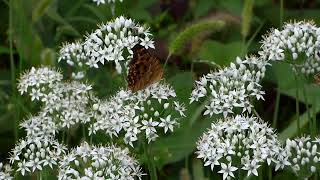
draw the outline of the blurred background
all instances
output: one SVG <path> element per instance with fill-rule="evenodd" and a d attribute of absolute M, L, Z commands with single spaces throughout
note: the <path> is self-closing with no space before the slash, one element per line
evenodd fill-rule
<path fill-rule="evenodd" d="M 168 45 L 182 30 L 191 25 L 206 19 L 217 19 L 225 21 L 227 25 L 221 31 L 214 33 L 204 33 L 192 39 L 180 52 L 173 55 L 169 60 L 165 78 L 172 83 L 183 101 L 188 105 L 188 100 L 194 81 L 200 76 L 219 66 L 224 66 L 235 60 L 237 56 L 243 57 L 247 54 L 257 54 L 262 36 L 268 32 L 270 28 L 280 28 L 283 22 L 298 20 L 313 20 L 318 26 L 320 22 L 320 0 L 252 0 L 250 4 L 243 0 L 123 0 L 123 3 L 116 2 L 115 7 L 115 17 L 123 15 L 149 27 L 154 37 L 156 47 L 154 53 L 164 63 L 168 53 Z M 0 7 L 0 128 L 0 159 L 3 163 L 8 161 L 9 153 L 17 139 L 24 136 L 23 130 L 15 131 L 19 123 L 39 110 L 39 105 L 30 102 L 29 98 L 22 97 L 17 91 L 16 84 L 19 75 L 28 69 L 45 65 L 58 67 L 68 73 L 68 69 L 57 63 L 58 53 L 63 42 L 73 42 L 96 29 L 98 24 L 107 22 L 113 18 L 108 4 L 98 6 L 90 0 L 0 0 Z M 194 155 L 195 143 L 204 130 L 210 127 L 210 121 L 205 121 L 201 114 L 197 105 L 188 108 L 186 123 L 197 120 L 194 126 L 190 127 L 182 124 L 180 129 L 171 136 L 161 138 L 153 144 L 154 153 L 158 155 L 157 165 L 161 179 L 183 179 L 187 172 L 198 173 L 196 177 L 213 176 L 209 168 L 203 170 L 201 160 L 197 160 Z M 263 119 L 277 129 L 279 136 L 283 139 L 297 135 L 297 129 L 295 125 L 295 94 L 296 82 L 290 68 L 285 64 L 277 64 L 269 68 L 263 83 L 265 94 L 265 101 L 259 101 L 255 107 Z M 94 84 L 94 89 L 101 98 L 108 97 L 125 85 L 123 78 L 116 73 L 111 63 L 96 70 L 92 70 L 89 74 L 90 83 Z M 302 126 L 306 125 L 305 114 L 306 106 L 303 98 L 299 102 L 302 121 Z M 316 88 L 310 86 L 308 98 L 318 100 L 320 91 Z M 295 178 L 291 173 L 274 173 L 275 179 L 286 178 Z M 77 144 L 77 131 L 75 129 L 70 146 Z M 279 100 L 279 112 L 275 112 L 275 106 Z M 316 115 L 320 110 L 315 108 Z M 101 138 L 97 142 L 105 141 Z M 217 64 L 212 67 L 211 63 Z"/>

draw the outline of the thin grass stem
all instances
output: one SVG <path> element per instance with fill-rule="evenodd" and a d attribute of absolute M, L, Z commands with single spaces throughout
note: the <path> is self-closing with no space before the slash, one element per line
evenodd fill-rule
<path fill-rule="evenodd" d="M 276 100 L 275 108 L 274 112 L 273 117 L 272 127 L 275 128 L 276 128 L 277 124 L 278 116 L 279 109 L 280 99 L 280 91 L 281 90 L 277 89 Z"/>
<path fill-rule="evenodd" d="M 313 127 L 312 129 L 313 124 L 311 116 L 311 112 L 310 111 L 308 99 L 306 89 L 304 85 L 303 88 L 303 94 L 305 101 L 306 108 L 307 112 L 307 115 L 309 123 L 309 130 L 311 133 L 312 137 L 314 137 L 315 133 Z"/>
<path fill-rule="evenodd" d="M 301 134 L 300 127 L 300 117 L 299 102 L 299 95 L 298 82 L 297 75 L 295 72 L 295 78 L 296 86 L 295 91 L 296 95 L 295 93 L 296 97 L 296 104 L 295 102 L 296 106 L 296 110 L 297 126 L 299 136 Z"/>

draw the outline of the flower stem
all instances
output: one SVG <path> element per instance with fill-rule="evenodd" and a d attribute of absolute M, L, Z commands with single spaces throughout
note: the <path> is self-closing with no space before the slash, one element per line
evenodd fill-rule
<path fill-rule="evenodd" d="M 166 66 L 168 62 L 168 61 L 172 54 L 170 53 L 169 53 L 165 61 L 165 63 L 163 67 L 164 71 L 166 67 Z"/>
<path fill-rule="evenodd" d="M 274 128 L 276 128 L 277 124 L 278 114 L 279 110 L 280 96 L 280 90 L 278 87 L 276 97 L 275 111 L 274 109 L 273 121 L 272 126 Z"/>
<path fill-rule="evenodd" d="M 312 120 L 311 117 L 309 105 L 308 100 L 307 94 L 305 86 L 303 86 L 303 94 L 305 101 L 306 108 L 307 112 L 307 115 L 309 123 L 309 131 L 310 131 L 312 136 L 314 137 L 315 133 L 313 130 L 312 126 L 313 126 Z"/>
<path fill-rule="evenodd" d="M 300 120 L 299 105 L 299 97 L 298 84 L 297 79 L 297 75 L 295 72 L 296 89 L 295 87 L 296 95 L 296 108 L 297 124 L 298 133 L 300 136 Z"/>
<path fill-rule="evenodd" d="M 284 9 L 284 1 L 282 0 L 280 0 L 280 27 L 281 27 L 283 23 Z"/>
<path fill-rule="evenodd" d="M 152 180 L 157 180 L 157 175 L 156 168 L 153 161 L 153 156 L 154 155 L 150 154 L 150 150 L 147 146 L 147 143 L 144 141 L 143 145 L 145 157 L 147 158 L 147 164 L 149 172 L 150 178 Z M 152 159 L 149 158 L 152 157 Z"/>
<path fill-rule="evenodd" d="M 268 166 L 268 180 L 272 180 L 272 167 Z"/>
<path fill-rule="evenodd" d="M 16 94 L 15 96 L 16 91 L 15 84 L 15 67 L 13 53 L 13 19 L 12 21 L 13 13 L 13 0 L 10 0 L 9 5 L 9 40 L 10 58 L 10 63 L 11 79 L 12 93 L 12 97 L 15 101 L 16 99 Z M 14 123 L 14 138 L 16 142 L 18 139 L 18 126 L 17 113 L 13 113 L 14 117 L 13 119 Z M 16 103 L 14 103 L 13 108 L 14 108 L 13 111 L 17 110 L 16 109 Z"/>
<path fill-rule="evenodd" d="M 85 125 L 83 123 L 82 125 L 82 134 L 85 141 L 86 141 L 87 138 L 86 137 Z"/>

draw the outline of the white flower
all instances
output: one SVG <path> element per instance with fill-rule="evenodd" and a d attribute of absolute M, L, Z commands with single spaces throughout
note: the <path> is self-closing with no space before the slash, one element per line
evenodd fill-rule
<path fill-rule="evenodd" d="M 261 59 L 254 57 L 248 57 L 243 60 L 237 58 L 235 63 L 231 63 L 230 66 L 215 72 L 210 73 L 204 76 L 198 81 L 196 81 L 196 86 L 191 95 L 190 100 L 190 104 L 194 101 L 198 101 L 204 97 L 206 97 L 208 101 L 204 115 L 223 114 L 225 118 L 228 114 L 232 114 L 234 112 L 234 108 L 242 108 L 242 112 L 248 111 L 247 112 L 251 113 L 252 102 L 250 100 L 254 98 L 258 100 L 263 98 L 264 93 L 261 89 L 260 81 L 265 76 L 266 67 L 268 64 L 267 62 Z"/>
<path fill-rule="evenodd" d="M 108 4 L 113 3 L 117 2 L 115 1 L 123 2 L 123 0 L 91 0 L 96 3 L 97 3 L 97 5 L 108 3 Z"/>
<path fill-rule="evenodd" d="M 133 51 L 131 50 L 135 45 L 139 44 L 147 48 L 154 48 L 153 42 L 151 39 L 151 35 L 149 32 L 148 28 L 145 28 L 136 23 L 132 19 L 128 19 L 122 16 L 120 16 L 114 20 L 101 25 L 92 33 L 87 36 L 84 43 L 84 48 L 85 54 L 88 59 L 87 65 L 91 67 L 98 67 L 98 63 L 104 64 L 106 60 L 107 62 L 111 61 L 115 62 L 118 70 L 120 70 L 121 65 L 118 63 L 123 62 L 125 66 L 132 59 L 133 55 Z"/>
<path fill-rule="evenodd" d="M 287 139 L 282 149 L 275 159 L 276 169 L 277 170 L 279 169 L 290 168 L 294 171 L 296 175 L 302 178 L 307 178 L 309 177 L 319 169 L 319 160 L 318 162 L 320 152 L 318 148 L 319 143 L 315 140 L 312 139 L 308 136 L 304 137 L 303 137 L 292 139 L 294 140 Z"/>
<path fill-rule="evenodd" d="M 248 161 L 245 165 L 244 163 L 244 167 L 242 167 L 242 169 L 247 171 L 247 173 L 248 171 L 247 176 L 250 176 L 252 174 L 256 176 L 258 176 L 258 172 L 257 169 L 262 165 L 258 165 L 256 161 L 257 160 L 251 160 L 253 161 Z"/>
<path fill-rule="evenodd" d="M 46 137 L 40 138 L 36 137 L 34 138 L 28 138 L 19 142 L 12 151 L 10 159 L 10 163 L 14 166 L 18 167 L 17 171 L 21 173 L 23 176 L 27 173 L 34 172 L 37 170 L 41 171 L 44 167 L 48 166 L 52 168 L 57 165 L 60 156 L 65 153 L 66 148 L 55 140 Z"/>
<path fill-rule="evenodd" d="M 83 123 L 83 124 L 87 123 L 91 120 L 92 116 L 91 111 L 90 102 L 95 102 L 96 98 L 92 95 L 91 90 L 92 89 L 91 85 L 84 84 L 77 81 L 72 81 L 68 83 L 60 82 L 62 83 L 56 83 L 54 87 L 51 92 L 45 95 L 42 100 L 45 104 L 43 109 L 44 113 L 48 116 L 52 116 L 53 119 L 58 128 L 62 128 L 66 127 L 69 128 L 79 123 Z"/>
<path fill-rule="evenodd" d="M 227 165 L 223 163 L 221 163 L 221 170 L 217 172 L 219 173 L 222 173 L 223 175 L 223 180 L 229 177 L 229 176 L 234 177 L 234 176 L 233 172 L 237 170 L 238 168 L 232 166 L 230 162 L 228 165 Z"/>
<path fill-rule="evenodd" d="M 33 116 L 31 117 L 27 120 L 21 123 L 20 126 L 26 130 L 28 139 L 29 138 L 34 138 L 38 137 L 41 138 L 50 137 L 54 137 L 56 132 L 58 131 L 58 128 L 55 123 L 52 117 L 51 116 L 47 116 L 44 112 L 40 112 L 38 116 Z"/>
<path fill-rule="evenodd" d="M 58 178 L 59 180 L 72 179 L 81 179 L 85 180 L 94 179 L 111 179 L 133 179 L 137 178 L 141 179 L 142 173 L 137 160 L 130 156 L 128 149 L 122 149 L 117 147 L 113 145 L 109 146 L 91 146 L 85 142 L 76 148 L 71 150 L 70 153 L 65 155 L 59 165 L 59 173 Z"/>
<path fill-rule="evenodd" d="M 32 67 L 30 71 L 25 72 L 20 78 L 18 85 L 18 89 L 21 94 L 25 94 L 26 93 L 30 95 L 33 101 L 34 99 L 38 100 L 42 98 L 46 93 L 48 91 L 52 88 L 54 83 L 61 81 L 63 76 L 62 75 L 59 71 L 46 67 L 37 68 Z"/>
<path fill-rule="evenodd" d="M 222 170 L 219 172 L 224 173 L 224 179 L 226 178 L 228 171 L 231 166 L 231 162 L 240 170 L 244 170 L 248 175 L 252 174 L 258 176 L 257 169 L 269 158 L 274 158 L 280 148 L 280 144 L 277 140 L 277 137 L 273 129 L 259 119 L 254 117 L 247 117 L 239 115 L 235 117 L 229 117 L 212 124 L 210 129 L 205 133 L 203 135 L 197 143 L 197 150 L 198 158 L 203 158 L 205 166 L 211 166 L 212 170 L 214 166 L 221 165 Z M 227 167 L 226 162 L 230 162 Z M 222 167 L 223 163 L 225 167 Z M 232 177 L 234 176 L 228 174 Z"/>
<path fill-rule="evenodd" d="M 166 133 L 168 130 L 169 128 L 172 133 L 173 131 L 173 126 L 174 126 L 176 122 L 175 121 L 171 119 L 171 115 L 169 115 L 165 118 L 160 118 L 161 120 L 161 124 L 160 122 L 159 127 L 164 127 L 164 132 Z"/>
<path fill-rule="evenodd" d="M 262 49 L 259 53 L 261 57 L 267 60 L 278 61 L 282 61 L 286 60 L 292 65 L 293 69 L 307 75 L 316 73 L 320 71 L 320 28 L 316 27 L 313 22 L 299 21 L 301 22 L 288 23 L 284 25 L 282 30 L 272 29 L 263 39 L 261 47 Z"/>
<path fill-rule="evenodd" d="M 85 54 L 83 46 L 83 43 L 79 41 L 77 41 L 73 43 L 65 43 L 60 49 L 59 54 L 59 58 L 58 60 L 59 62 L 63 60 L 64 61 L 70 66 L 71 66 L 73 71 L 72 73 L 72 77 L 75 79 L 79 79 L 77 80 L 84 78 L 85 72 L 85 71 L 88 67 L 88 60 Z"/>
<path fill-rule="evenodd" d="M 157 133 L 159 128 L 163 128 L 164 132 L 173 131 L 174 127 L 179 125 L 178 120 L 183 117 L 185 109 L 184 106 L 177 102 L 175 91 L 167 84 L 160 82 L 151 85 L 145 89 L 133 93 L 130 91 L 121 90 L 114 96 L 107 100 L 96 105 L 97 110 L 93 117 L 94 121 L 92 125 L 89 129 L 90 134 L 94 134 L 101 130 L 110 136 L 117 136 L 124 131 L 125 135 L 124 139 L 126 143 L 132 146 L 134 141 L 138 140 L 138 134 L 144 133 L 149 142 L 153 141 L 158 137 Z"/>
<path fill-rule="evenodd" d="M 2 161 L 0 164 L 0 179 L 5 180 L 11 180 L 13 179 L 12 174 L 12 170 L 11 166 L 7 164 L 5 165 L 3 165 Z"/>

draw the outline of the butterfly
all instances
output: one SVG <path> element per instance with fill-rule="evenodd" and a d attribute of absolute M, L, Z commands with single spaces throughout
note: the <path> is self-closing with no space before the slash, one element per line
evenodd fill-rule
<path fill-rule="evenodd" d="M 144 89 L 150 85 L 159 81 L 160 81 L 163 75 L 163 69 L 158 58 L 155 56 L 150 54 L 147 49 L 146 49 L 142 46 L 138 44 L 133 47 L 133 58 L 129 64 L 129 71 L 127 76 L 127 80 L 129 89 L 133 92 L 137 92 L 139 90 Z"/>

